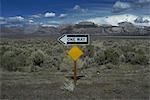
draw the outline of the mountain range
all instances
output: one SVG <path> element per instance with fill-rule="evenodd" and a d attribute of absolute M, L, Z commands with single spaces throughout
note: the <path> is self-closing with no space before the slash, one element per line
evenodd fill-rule
<path fill-rule="evenodd" d="M 149 36 L 150 34 L 150 26 L 141 26 L 135 25 L 129 22 L 122 22 L 117 24 L 119 25 L 104 24 L 98 25 L 100 24 L 96 24 L 93 22 L 87 21 L 83 21 L 76 24 L 66 24 L 60 25 L 56 27 L 52 26 L 47 26 L 31 24 L 26 25 L 18 27 L 6 27 L 5 25 L 1 25 L 1 36 L 20 36 L 47 36 L 63 34 L 73 34 L 71 33 L 84 34 L 96 35 L 105 36 Z"/>
<path fill-rule="evenodd" d="M 6 18 L 0 17 L 0 26 L 1 33 L 0 31 L 1 36 L 23 36 L 27 35 L 36 36 L 43 36 L 52 35 L 65 34 L 65 33 L 69 34 L 73 33 L 86 34 L 106 36 L 146 36 L 150 35 L 150 16 L 138 16 L 130 14 L 122 14 L 120 15 L 115 15 L 103 17 L 99 17 L 82 20 L 80 20 L 76 22 L 71 24 L 65 23 L 55 23 L 55 21 L 52 22 L 54 23 L 37 23 L 32 19 L 24 18 L 20 16 Z"/>

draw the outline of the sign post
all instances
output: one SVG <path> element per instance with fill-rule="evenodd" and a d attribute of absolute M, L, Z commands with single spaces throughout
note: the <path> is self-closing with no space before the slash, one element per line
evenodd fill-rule
<path fill-rule="evenodd" d="M 68 51 L 68 55 L 73 59 L 74 63 L 73 70 L 74 74 L 73 75 L 74 81 L 74 85 L 76 85 L 77 79 L 77 61 L 82 54 L 83 56 L 83 52 L 80 50 L 81 49 L 76 46 L 74 46 Z"/>
<path fill-rule="evenodd" d="M 74 63 L 73 70 L 74 74 L 73 75 L 74 81 L 74 85 L 76 85 L 77 81 L 77 61 L 82 54 L 83 56 L 83 53 L 81 49 L 77 46 L 74 46 L 77 45 L 88 45 L 89 43 L 89 35 L 87 34 L 64 34 L 64 35 L 58 38 L 58 41 L 63 44 L 66 45 L 74 45 L 68 52 L 68 55 L 73 59 Z"/>
<path fill-rule="evenodd" d="M 76 67 L 76 61 L 74 61 L 74 84 L 76 87 L 77 77 L 77 67 L 76 69 L 77 65 Z"/>

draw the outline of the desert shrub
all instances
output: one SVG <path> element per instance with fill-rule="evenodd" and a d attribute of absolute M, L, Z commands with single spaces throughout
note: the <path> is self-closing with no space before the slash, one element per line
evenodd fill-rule
<path fill-rule="evenodd" d="M 31 54 L 31 58 L 34 66 L 37 66 L 41 67 L 41 65 L 44 61 L 46 56 L 43 51 L 39 50 L 36 51 Z"/>
<path fill-rule="evenodd" d="M 149 63 L 149 58 L 146 56 L 141 54 L 137 54 L 136 56 L 136 60 L 135 60 L 137 64 L 144 65 L 148 65 Z"/>
<path fill-rule="evenodd" d="M 6 51 L 2 57 L 1 58 L 2 62 L 1 60 L 1 64 L 4 70 L 11 71 L 24 71 L 25 67 L 29 66 L 30 62 L 29 64 L 29 58 L 25 55 L 22 53 L 18 55 L 17 54 L 15 51 Z"/>
<path fill-rule="evenodd" d="M 62 60 L 62 57 L 60 56 L 48 56 L 42 65 L 43 67 L 48 68 L 54 68 L 58 70 L 60 70 L 60 64 Z"/>
<path fill-rule="evenodd" d="M 124 53 L 129 52 L 134 52 L 134 48 L 132 47 L 135 47 L 130 44 L 132 43 L 128 43 L 124 44 L 124 43 L 119 46 L 119 47 Z"/>
<path fill-rule="evenodd" d="M 82 66 L 83 70 L 85 68 L 89 68 L 97 65 L 94 64 L 96 64 L 95 61 L 95 59 L 93 58 L 86 57 L 83 62 L 83 68 Z"/>
<path fill-rule="evenodd" d="M 24 49 L 20 48 L 13 47 L 12 50 L 13 51 L 15 52 L 15 56 L 16 54 L 17 56 L 22 53 Z"/>
<path fill-rule="evenodd" d="M 131 63 L 134 64 L 135 62 L 136 57 L 135 54 L 136 56 L 135 52 L 128 52 L 125 54 L 126 60 L 127 63 Z"/>
<path fill-rule="evenodd" d="M 121 54 L 119 58 L 119 62 L 121 63 L 125 63 L 126 62 L 126 58 L 125 58 L 124 54 Z"/>
<path fill-rule="evenodd" d="M 60 65 L 60 70 L 65 71 L 71 70 L 73 65 L 73 63 L 72 59 L 68 56 L 67 56 L 62 59 L 62 63 Z"/>
<path fill-rule="evenodd" d="M 114 64 L 118 64 L 119 60 L 119 56 L 120 56 L 118 51 L 117 53 L 117 50 L 112 48 L 108 48 L 104 51 L 105 55 L 106 58 L 104 59 L 108 60 L 106 61 Z"/>
<path fill-rule="evenodd" d="M 9 50 L 9 47 L 5 45 L 3 46 L 1 46 L 0 49 L 0 55 L 2 56 L 5 52 Z"/>
<path fill-rule="evenodd" d="M 28 56 L 27 56 L 23 53 L 22 53 L 18 55 L 18 57 L 17 55 L 15 59 L 18 60 L 18 64 L 17 62 L 18 66 L 17 64 L 18 68 L 17 66 L 17 71 L 25 72 L 26 71 L 30 71 L 26 69 L 29 69 L 31 61 L 30 63 L 30 60 Z"/>
<path fill-rule="evenodd" d="M 103 42 L 103 45 L 106 46 L 112 46 L 114 41 L 110 40 L 107 40 Z"/>
<path fill-rule="evenodd" d="M 149 61 L 149 58 L 145 55 L 141 53 L 142 54 L 138 53 L 132 52 L 127 52 L 126 56 L 125 54 L 127 64 L 128 63 L 135 64 L 148 65 Z"/>
<path fill-rule="evenodd" d="M 78 59 L 77 62 L 77 69 L 79 69 L 79 70 L 84 68 L 85 61 L 84 61 L 80 59 Z"/>
<path fill-rule="evenodd" d="M 93 45 L 89 45 L 87 46 L 86 47 L 84 53 L 84 55 L 90 57 L 90 58 L 94 56 L 94 46 Z"/>
<path fill-rule="evenodd" d="M 64 50 L 62 46 L 60 46 L 57 44 L 53 45 L 54 46 L 47 48 L 49 49 L 45 49 L 46 53 L 50 56 L 58 56 L 62 54 L 63 54 Z"/>
<path fill-rule="evenodd" d="M 18 63 L 17 59 L 14 57 L 16 57 L 14 52 L 12 51 L 6 51 L 2 57 L 1 59 L 2 61 L 1 60 L 2 63 L 1 64 L 3 69 L 9 71 L 17 71 Z"/>
<path fill-rule="evenodd" d="M 98 51 L 97 51 L 94 57 L 94 59 L 96 63 L 96 64 L 101 65 L 105 64 L 106 62 L 106 57 L 104 51 L 100 50 Z"/>
<path fill-rule="evenodd" d="M 136 47 L 138 46 L 134 47 L 135 49 L 135 53 L 142 54 L 142 55 L 146 54 L 146 52 L 145 48 L 141 47 Z"/>
<path fill-rule="evenodd" d="M 55 55 L 60 56 L 60 53 L 61 55 L 64 51 L 64 49 L 62 48 L 63 47 L 56 44 L 57 45 L 53 46 L 52 51 L 52 55 L 57 56 Z"/>
<path fill-rule="evenodd" d="M 64 57 L 61 61 L 59 67 L 60 65 L 60 70 L 65 72 L 69 71 L 73 71 L 74 61 L 68 56 Z M 79 59 L 78 58 L 76 65 L 77 63 L 77 68 L 78 70 L 82 70 L 84 66 L 84 64 L 85 64 L 83 60 Z"/>

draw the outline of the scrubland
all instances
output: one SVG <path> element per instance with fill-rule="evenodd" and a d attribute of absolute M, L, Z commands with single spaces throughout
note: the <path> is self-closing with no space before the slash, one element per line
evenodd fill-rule
<path fill-rule="evenodd" d="M 148 39 L 128 39 L 130 38 L 122 39 L 107 38 L 102 39 L 94 38 L 91 39 L 91 44 L 87 46 L 79 46 L 84 53 L 77 62 L 77 72 L 78 76 L 83 76 L 77 81 L 77 85 L 73 91 L 63 90 L 60 88 L 66 78 L 70 78 L 72 76 L 73 62 L 71 58 L 67 55 L 67 51 L 72 47 L 70 46 L 64 46 L 56 41 L 56 39 L 52 38 L 36 38 L 14 39 L 10 39 L 2 38 L 0 42 L 0 47 L 1 67 L 0 65 L 1 73 L 1 99 L 18 100 L 31 100 L 35 99 L 48 100 L 115 100 L 113 99 L 122 100 L 149 100 L 149 90 L 150 86 L 149 83 L 150 75 L 149 77 L 150 67 L 150 43 Z"/>

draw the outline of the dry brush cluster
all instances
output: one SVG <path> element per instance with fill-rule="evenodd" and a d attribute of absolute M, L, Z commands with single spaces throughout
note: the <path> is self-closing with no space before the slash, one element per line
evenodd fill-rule
<path fill-rule="evenodd" d="M 42 70 L 56 69 L 57 70 L 67 70 L 71 65 L 72 64 L 70 58 L 66 58 L 66 51 L 69 49 L 53 40 L 47 39 L 38 39 L 34 38 L 36 39 L 2 39 L 0 43 L 0 45 L 1 67 L 6 71 L 17 71 L 32 72 Z M 106 65 L 110 64 L 115 65 L 120 65 L 125 63 L 129 63 L 133 65 L 143 65 L 145 66 L 150 64 L 150 44 L 148 40 L 123 40 L 119 39 L 121 40 L 97 40 L 93 41 L 91 45 L 87 46 L 81 46 L 81 48 L 84 52 L 84 54 L 79 61 L 81 69 L 84 68 L 94 67 L 93 66 L 99 67 L 102 65 Z M 110 68 L 110 66 L 107 67 Z M 62 69 L 65 68 L 67 69 Z"/>

